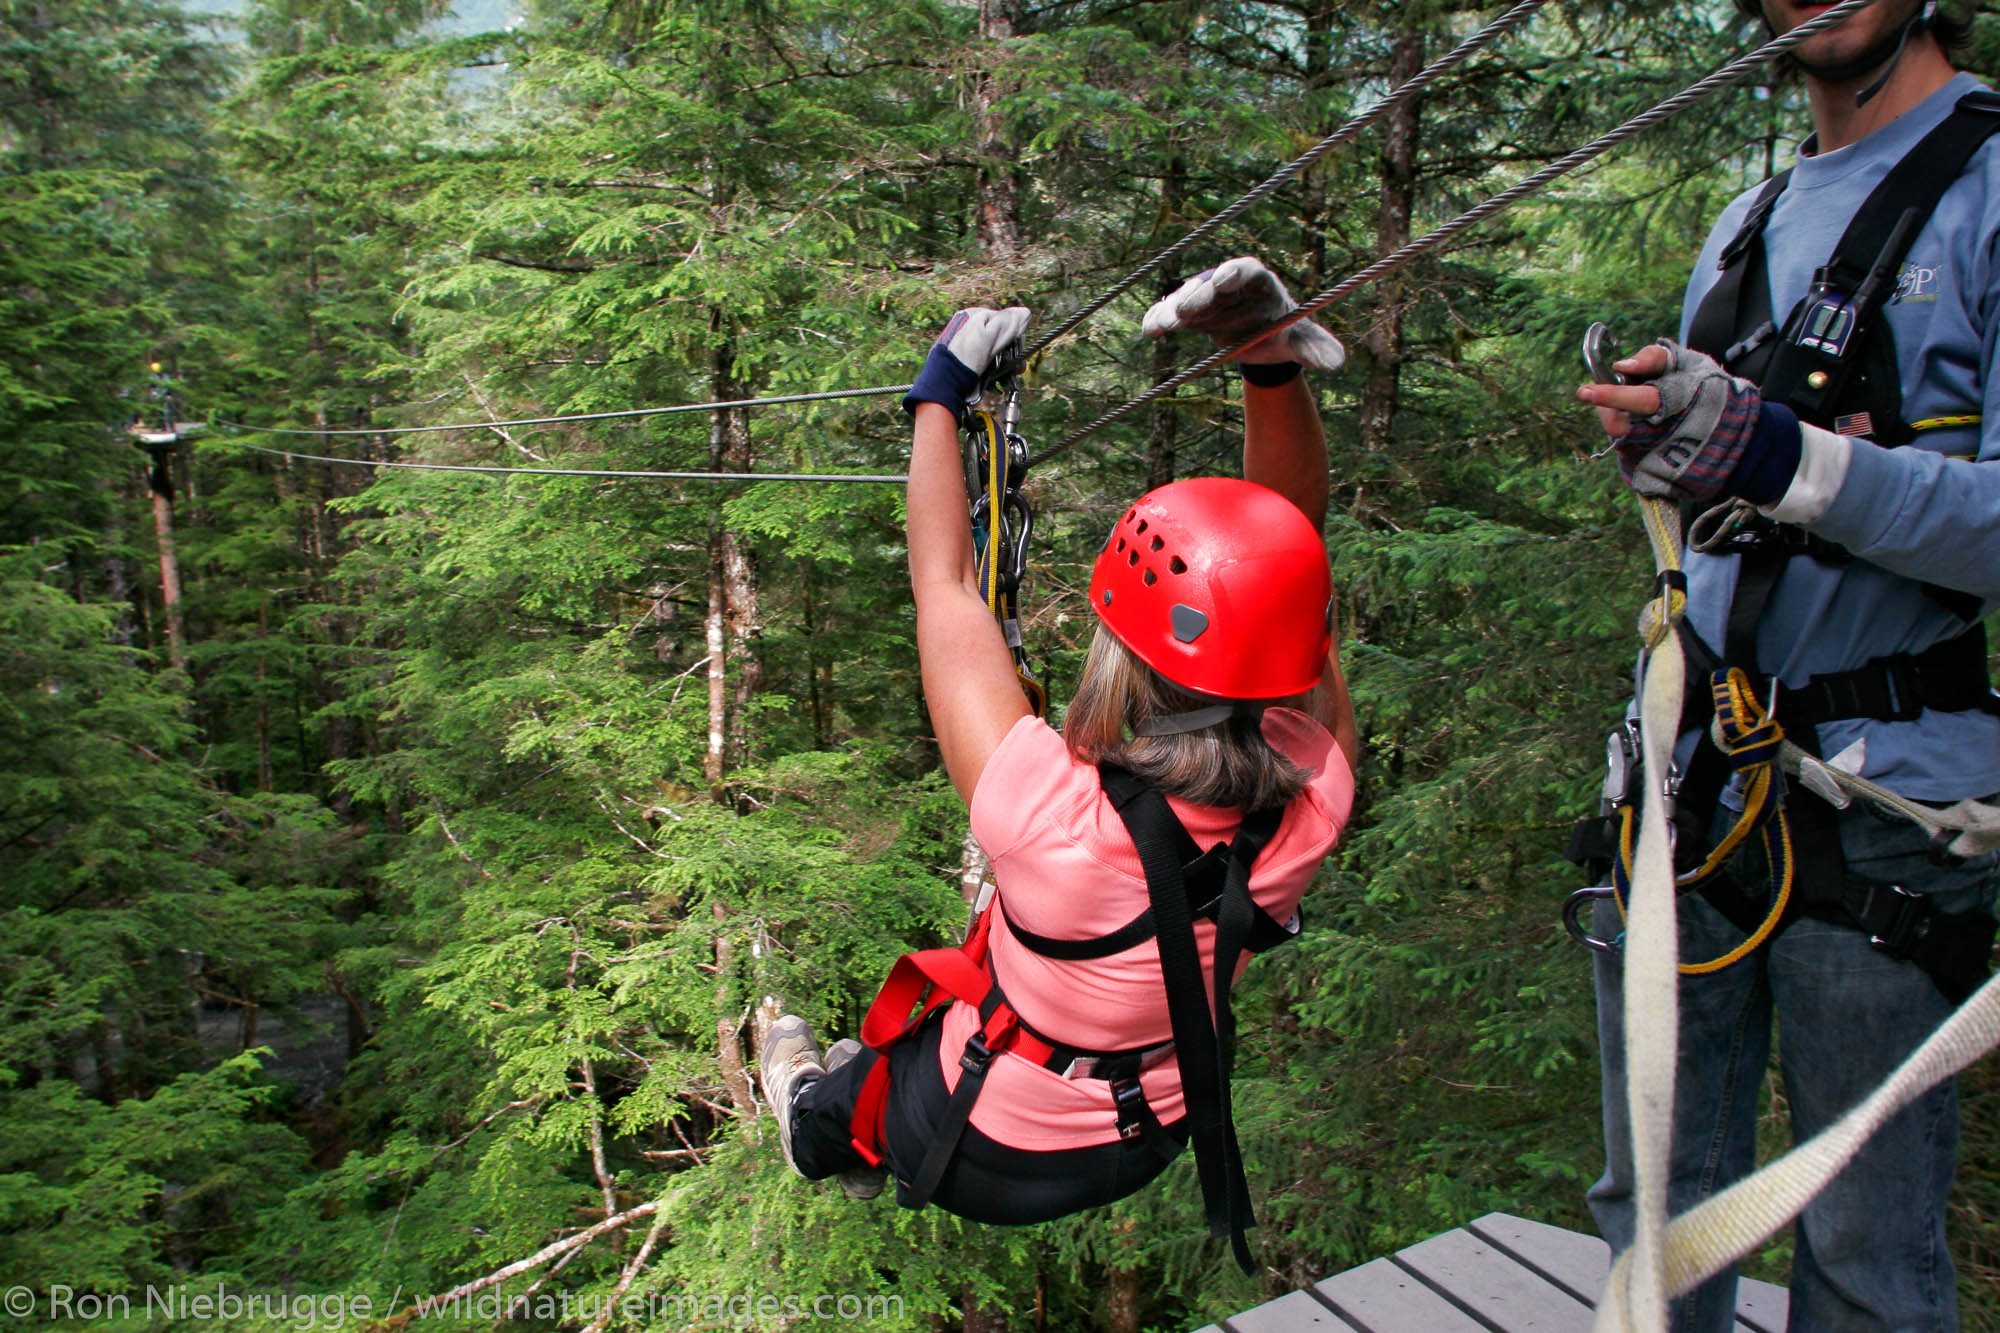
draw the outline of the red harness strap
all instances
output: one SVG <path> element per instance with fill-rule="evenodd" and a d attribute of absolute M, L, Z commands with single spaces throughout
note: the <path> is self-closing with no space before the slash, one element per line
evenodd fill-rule
<path fill-rule="evenodd" d="M 957 999 L 985 1012 L 995 986 L 987 963 L 990 909 L 981 913 L 962 946 L 915 952 L 898 958 L 862 1023 L 861 1040 L 879 1056 L 864 1079 L 850 1123 L 851 1146 L 871 1165 L 881 1165 L 883 1121 L 890 1081 L 888 1054 L 892 1047 L 917 1029 L 933 1011 Z M 1010 1004 L 995 998 L 977 1037 L 991 1052 L 1011 1051 L 1037 1064 L 1048 1060 L 1057 1049 L 1023 1028 Z"/>

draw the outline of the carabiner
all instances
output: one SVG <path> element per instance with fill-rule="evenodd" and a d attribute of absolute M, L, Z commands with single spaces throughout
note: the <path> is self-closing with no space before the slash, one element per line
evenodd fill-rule
<path fill-rule="evenodd" d="M 1562 922 L 1569 935 L 1577 942 L 1595 951 L 1608 953 L 1617 951 L 1622 946 L 1623 932 L 1609 940 L 1593 935 L 1580 919 L 1584 907 L 1607 899 L 1616 900 L 1617 890 L 1609 885 L 1582 887 L 1568 896 L 1562 911 Z"/>

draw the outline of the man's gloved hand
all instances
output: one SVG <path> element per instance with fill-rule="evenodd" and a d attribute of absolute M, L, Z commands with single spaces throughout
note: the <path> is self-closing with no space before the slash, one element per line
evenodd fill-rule
<path fill-rule="evenodd" d="M 1142 334 L 1158 338 L 1183 329 L 1208 334 L 1221 347 L 1229 347 L 1289 314 L 1297 305 L 1279 279 L 1258 259 L 1246 255 L 1228 261 L 1183 283 L 1177 290 L 1154 304 L 1143 317 Z M 1273 337 L 1256 344 L 1235 359 L 1248 365 L 1286 366 L 1298 362 L 1322 371 L 1337 371 L 1345 363 L 1345 350 L 1337 338 L 1310 320 L 1301 320 Z M 1251 382 L 1266 382 L 1267 375 Z"/>
<path fill-rule="evenodd" d="M 1006 346 L 1019 340 L 1032 315 L 1027 308 L 1017 306 L 1001 310 L 979 307 L 963 309 L 954 314 L 934 343 L 924 366 L 903 400 L 904 411 L 914 414 L 917 402 L 940 403 L 962 419 L 969 405 L 978 401 L 980 381 Z"/>
<path fill-rule="evenodd" d="M 1627 430 L 1614 441 L 1624 479 L 1637 493 L 1662 499 L 1703 503 L 1722 497 L 1741 497 L 1761 506 L 1782 498 L 1798 468 L 1802 442 L 1795 414 L 1781 405 L 1764 402 L 1755 384 L 1731 376 L 1710 357 L 1665 340 L 1616 365 L 1634 381 L 1624 386 L 1586 386 L 1585 400 L 1632 414 Z"/>

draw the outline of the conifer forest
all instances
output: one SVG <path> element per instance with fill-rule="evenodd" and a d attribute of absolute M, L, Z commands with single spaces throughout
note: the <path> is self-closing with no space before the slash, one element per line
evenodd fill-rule
<path fill-rule="evenodd" d="M 1602 1168 L 1590 956 L 1562 930 L 1568 825 L 1595 800 L 1653 574 L 1634 506 L 1574 390 L 1583 327 L 1604 318 L 1630 346 L 1675 330 L 1688 266 L 1721 205 L 1788 157 L 1809 125 L 1800 89 L 1772 76 L 1721 93 L 1326 309 L 1350 362 L 1315 380 L 1331 448 L 1330 549 L 1363 754 L 1353 823 L 1306 900 L 1303 942 L 1258 960 L 1237 990 L 1236 1117 L 1259 1219 L 1252 1279 L 1206 1233 L 1191 1159 L 1124 1203 L 1035 1228 L 994 1229 L 802 1182 L 784 1166 L 754 1063 L 772 1001 L 848 1036 L 897 954 L 957 939 L 980 867 L 921 704 L 898 485 L 575 473 L 901 473 L 910 431 L 895 394 L 640 417 L 590 414 L 907 384 L 955 308 L 1027 304 L 1043 332 L 1499 14 L 1491 0 L 523 0 L 453 14 L 445 0 L 245 0 L 194 13 L 157 0 L 0 0 L 0 1285 L 34 1297 L 24 1328 L 852 1328 L 954 1331 L 1189 1330 L 1496 1210 L 1593 1232 L 1583 1193 Z M 1727 0 L 1558 0 L 1096 313 L 1030 367 L 1021 432 L 1040 451 L 1210 350 L 1138 335 L 1148 302 L 1229 255 L 1260 254 L 1299 296 L 1323 290 L 1700 77 L 1758 40 Z M 1238 468 L 1241 379 L 1214 372 L 1033 463 L 1022 631 L 1061 711 L 1090 638 L 1089 564 L 1123 504 L 1153 484 Z M 1965 1075 L 1965 1154 L 1951 1219 L 1966 1328 L 2000 1330 L 2000 1077 L 1987 1061 Z M 1969 67 L 2000 75 L 2000 20 L 1981 15 Z M 1747 1271 L 1783 1283 L 1790 1244 L 1780 1235 Z M 565 471 L 485 473 L 355 466 L 357 460 Z M 611 1299 L 658 1298 L 635 1320 Z"/>

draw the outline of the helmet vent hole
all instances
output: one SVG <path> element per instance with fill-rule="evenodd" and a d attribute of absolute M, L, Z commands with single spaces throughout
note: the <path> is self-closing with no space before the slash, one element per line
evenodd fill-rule
<path fill-rule="evenodd" d="M 1142 534 L 1147 531 L 1149 524 L 1147 520 L 1140 520 L 1136 529 L 1136 533 Z"/>
<path fill-rule="evenodd" d="M 1154 571 L 1149 567 L 1144 573 L 1143 580 L 1146 586 L 1153 586 L 1157 581 L 1157 577 Z"/>
<path fill-rule="evenodd" d="M 1126 548 L 1126 541 L 1122 538 L 1118 538 L 1117 547 L 1118 552 L 1123 553 Z"/>
<path fill-rule="evenodd" d="M 1128 566 L 1136 566 L 1139 558 L 1139 552 L 1135 549 L 1128 553 Z"/>
<path fill-rule="evenodd" d="M 1179 575 L 1187 573 L 1187 564 L 1177 555 L 1170 559 L 1169 568 L 1173 574 Z"/>
<path fill-rule="evenodd" d="M 1158 552 L 1164 547 L 1164 540 L 1156 534 L 1151 541 L 1151 551 Z"/>

